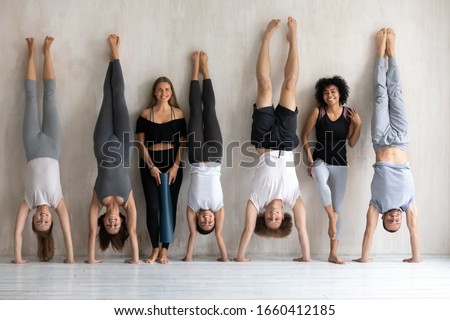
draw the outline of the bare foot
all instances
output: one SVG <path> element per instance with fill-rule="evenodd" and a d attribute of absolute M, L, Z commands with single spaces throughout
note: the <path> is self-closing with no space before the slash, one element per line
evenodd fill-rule
<path fill-rule="evenodd" d="M 365 259 L 361 258 L 357 258 L 359 259 L 353 259 L 352 261 L 356 262 L 365 263 L 369 263 L 373 261 L 372 258 Z"/>
<path fill-rule="evenodd" d="M 293 261 L 300 262 L 310 262 L 311 260 L 310 258 L 300 257 L 298 258 L 294 258 Z"/>
<path fill-rule="evenodd" d="M 209 74 L 208 63 L 208 56 L 206 52 L 202 51 L 200 53 L 200 71 L 205 79 L 209 79 L 210 78 Z"/>
<path fill-rule="evenodd" d="M 296 40 L 297 28 L 297 21 L 292 17 L 288 17 L 288 20 L 287 25 L 289 30 L 287 36 L 288 41 L 291 42 Z"/>
<path fill-rule="evenodd" d="M 109 52 L 110 60 L 112 61 L 118 59 L 119 59 L 119 54 L 120 38 L 116 34 L 112 34 L 108 36 L 108 41 L 110 48 L 110 54 Z"/>
<path fill-rule="evenodd" d="M 43 53 L 46 54 L 50 52 L 50 48 L 53 42 L 54 38 L 50 36 L 46 36 L 45 40 L 44 41 L 43 49 Z"/>
<path fill-rule="evenodd" d="M 221 262 L 229 262 L 230 260 L 228 257 L 224 258 L 225 257 L 220 257 L 216 259 L 216 261 Z"/>
<path fill-rule="evenodd" d="M 394 31 L 390 28 L 388 28 L 386 32 L 387 33 L 386 48 L 386 54 L 387 54 L 389 58 L 391 58 L 395 56 L 395 44 L 396 36 Z"/>
<path fill-rule="evenodd" d="M 336 236 L 337 231 L 336 227 L 338 216 L 338 215 L 335 211 L 330 219 L 329 217 L 329 223 L 328 234 L 331 240 L 334 240 Z"/>
<path fill-rule="evenodd" d="M 28 49 L 29 57 L 33 57 L 35 53 L 35 47 L 34 38 L 30 37 L 25 39 L 27 43 Z"/>
<path fill-rule="evenodd" d="M 160 250 L 160 248 L 153 248 L 151 255 L 145 260 L 143 261 L 147 263 L 151 263 L 155 262 L 158 258 Z"/>
<path fill-rule="evenodd" d="M 198 51 L 196 51 L 192 54 L 191 58 L 192 62 L 192 80 L 198 80 L 199 68 L 199 56 L 200 56 Z"/>
<path fill-rule="evenodd" d="M 164 264 L 168 264 L 170 260 L 168 258 L 168 250 L 165 248 L 161 248 L 161 249 L 159 253 L 158 259 L 159 263 Z"/>
<path fill-rule="evenodd" d="M 280 23 L 280 19 L 272 19 L 268 24 L 264 33 L 264 38 L 269 39 L 271 39 L 270 38 L 275 30 L 279 27 Z"/>
<path fill-rule="evenodd" d="M 246 257 L 242 258 L 239 258 L 237 257 L 233 259 L 234 261 L 239 262 L 248 262 L 252 261 L 251 259 Z"/>
<path fill-rule="evenodd" d="M 387 34 L 385 29 L 383 28 L 378 31 L 376 35 L 376 39 L 377 55 L 380 57 L 384 57 L 386 53 L 386 42 Z"/>
<path fill-rule="evenodd" d="M 328 259 L 328 263 L 329 262 L 337 264 L 346 264 L 348 263 L 344 260 L 343 260 L 336 255 L 332 254 L 330 254 Z"/>

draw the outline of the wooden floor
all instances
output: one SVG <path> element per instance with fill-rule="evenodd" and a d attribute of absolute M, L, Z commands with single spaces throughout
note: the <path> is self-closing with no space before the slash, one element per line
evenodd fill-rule
<path fill-rule="evenodd" d="M 36 299 L 81 300 L 110 299 L 131 300 L 177 300 L 190 299 L 200 300 L 223 299 L 254 300 L 289 299 L 293 300 L 362 299 L 450 299 L 450 256 L 425 256 L 423 262 L 419 264 L 401 263 L 401 256 L 378 256 L 369 264 L 350 263 L 346 265 L 336 265 L 326 262 L 324 257 L 316 257 L 311 263 L 299 263 L 290 261 L 290 257 L 252 257 L 254 261 L 247 263 L 221 263 L 205 258 L 189 263 L 183 262 L 174 257 L 169 265 L 151 264 L 128 265 L 118 258 L 106 260 L 101 264 L 89 265 L 81 262 L 70 265 L 63 264 L 60 257 L 49 263 L 30 262 L 24 265 L 15 265 L 9 262 L 9 257 L 0 257 L 0 300 L 32 300 Z M 355 257 L 344 257 L 350 259 Z"/>

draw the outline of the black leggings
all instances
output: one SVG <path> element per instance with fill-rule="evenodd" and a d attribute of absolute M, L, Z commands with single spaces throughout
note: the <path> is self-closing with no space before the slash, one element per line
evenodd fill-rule
<path fill-rule="evenodd" d="M 190 84 L 189 100 L 190 108 L 190 117 L 188 127 L 188 157 L 190 163 L 209 162 L 221 162 L 223 154 L 223 142 L 220 128 L 215 111 L 215 98 L 211 79 L 203 79 L 203 93 L 201 92 L 200 85 L 198 80 L 192 80 Z"/>
<path fill-rule="evenodd" d="M 160 197 L 159 199 L 160 187 L 156 184 L 156 179 L 152 177 L 150 171 L 141 157 L 140 166 L 141 180 L 145 197 L 146 205 L 146 219 L 147 227 L 153 248 L 158 248 L 160 241 L 160 223 L 159 219 L 160 213 Z M 163 173 L 168 171 L 174 163 L 178 148 L 171 148 L 173 149 L 158 151 L 153 151 L 149 150 L 149 153 L 153 162 L 159 169 Z M 183 172 L 181 166 L 178 170 L 175 181 L 170 185 L 170 189 L 174 224 L 173 228 L 175 231 L 177 205 L 178 197 L 183 177 Z M 169 243 L 163 243 L 161 247 L 168 249 L 169 247 Z"/>

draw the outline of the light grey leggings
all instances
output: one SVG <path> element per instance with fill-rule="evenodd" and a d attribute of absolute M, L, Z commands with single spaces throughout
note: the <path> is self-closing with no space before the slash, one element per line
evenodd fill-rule
<path fill-rule="evenodd" d="M 42 129 L 39 121 L 38 110 L 38 103 L 36 89 L 36 80 L 25 79 L 26 105 L 22 130 L 23 142 L 25 149 L 27 162 L 37 158 L 46 157 L 53 158 L 59 161 L 60 153 L 60 143 L 61 133 L 59 120 L 56 105 L 55 93 L 56 89 L 56 83 L 55 79 L 49 79 L 44 81 L 43 111 L 42 124 Z"/>
<path fill-rule="evenodd" d="M 389 68 L 385 71 L 385 62 L 384 58 L 378 58 L 375 73 L 375 91 L 374 108 L 372 116 L 372 141 L 374 150 L 377 151 L 386 147 L 393 146 L 401 149 L 406 150 L 408 146 L 408 124 L 402 94 L 399 70 L 395 58 L 389 59 Z"/>
<path fill-rule="evenodd" d="M 348 166 L 342 166 L 330 165 L 320 159 L 316 160 L 312 169 L 312 175 L 316 183 L 316 187 L 318 191 L 324 207 L 325 207 L 331 204 L 333 208 L 334 212 L 338 213 L 336 240 L 339 240 L 340 236 L 341 223 L 342 207 L 346 187 Z"/>

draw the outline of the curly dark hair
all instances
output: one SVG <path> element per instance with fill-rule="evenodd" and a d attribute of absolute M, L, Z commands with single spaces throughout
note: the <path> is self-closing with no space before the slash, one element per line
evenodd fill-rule
<path fill-rule="evenodd" d="M 114 251 L 122 251 L 125 242 L 129 236 L 127 228 L 126 217 L 121 213 L 119 213 L 120 217 L 122 220 L 121 226 L 118 233 L 113 235 L 108 233 L 105 226 L 103 221 L 105 214 L 101 215 L 98 219 L 99 231 L 98 235 L 100 250 L 105 251 L 108 247 L 110 243 Z"/>
<path fill-rule="evenodd" d="M 279 228 L 277 229 L 271 229 L 266 226 L 264 214 L 260 212 L 257 216 L 255 228 L 254 232 L 260 236 L 267 237 L 282 238 L 287 236 L 291 233 L 293 224 L 292 220 L 292 216 L 288 213 L 284 213 L 284 218 Z"/>
<path fill-rule="evenodd" d="M 349 94 L 349 88 L 346 82 L 341 76 L 335 76 L 331 78 L 322 78 L 318 80 L 315 86 L 315 98 L 319 106 L 323 107 L 327 106 L 323 98 L 323 93 L 326 88 L 331 85 L 336 86 L 339 92 L 340 97 L 339 101 L 341 105 L 346 104 Z"/>

